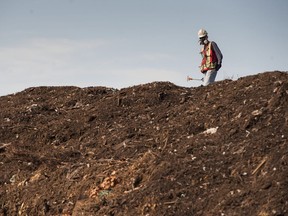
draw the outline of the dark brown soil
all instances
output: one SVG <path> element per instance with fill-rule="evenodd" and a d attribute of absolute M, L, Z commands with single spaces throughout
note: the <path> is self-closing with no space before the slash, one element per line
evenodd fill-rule
<path fill-rule="evenodd" d="M 0 97 L 0 215 L 65 215 L 150 216 L 233 215 L 281 216 L 288 215 L 288 73 L 275 71 L 242 78 L 236 81 L 226 80 L 212 84 L 206 87 L 188 88 L 180 87 L 168 82 L 157 82 L 125 88 L 120 90 L 102 87 L 42 87 L 30 88 L 16 94 Z"/>

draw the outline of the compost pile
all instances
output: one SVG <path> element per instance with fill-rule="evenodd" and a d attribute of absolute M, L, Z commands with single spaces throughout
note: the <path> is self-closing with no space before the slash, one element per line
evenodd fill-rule
<path fill-rule="evenodd" d="M 245 77 L 235 81 L 229 80 L 220 81 L 205 87 L 180 87 L 168 82 L 156 82 L 124 88 L 119 90 L 105 87 L 92 87 L 82 88 L 70 86 L 58 87 L 40 87 L 30 88 L 15 94 L 0 97 L 0 215 L 83 215 L 120 216 L 139 215 L 148 216 L 235 215 L 281 216 L 288 215 L 288 72 L 273 71 Z"/>

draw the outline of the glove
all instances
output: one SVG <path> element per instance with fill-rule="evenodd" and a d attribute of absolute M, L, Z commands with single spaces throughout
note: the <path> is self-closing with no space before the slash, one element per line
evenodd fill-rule
<path fill-rule="evenodd" d="M 221 62 L 220 64 L 217 64 L 216 67 L 216 71 L 218 71 L 222 66 Z"/>

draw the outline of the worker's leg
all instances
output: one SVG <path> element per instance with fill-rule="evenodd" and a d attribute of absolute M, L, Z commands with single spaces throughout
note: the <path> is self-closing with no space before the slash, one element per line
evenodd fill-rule
<path fill-rule="evenodd" d="M 209 84 L 214 82 L 217 74 L 217 71 L 215 70 L 209 70 L 205 73 L 204 80 L 204 84 L 202 85 L 207 86 Z"/>

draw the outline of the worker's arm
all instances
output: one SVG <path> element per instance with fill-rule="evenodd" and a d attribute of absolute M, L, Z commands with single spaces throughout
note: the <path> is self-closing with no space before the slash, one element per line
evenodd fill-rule
<path fill-rule="evenodd" d="M 212 47 L 216 55 L 218 62 L 218 64 L 222 64 L 223 55 L 222 54 L 217 44 L 213 41 L 210 43 L 212 43 Z"/>

